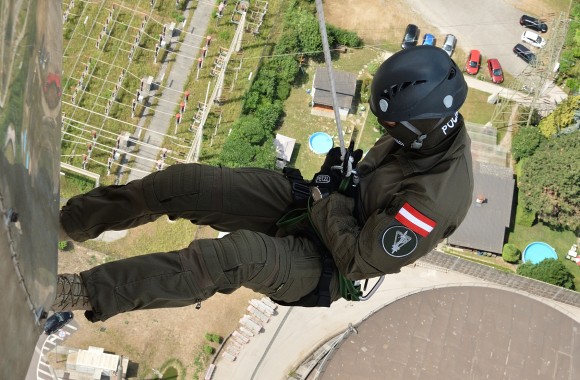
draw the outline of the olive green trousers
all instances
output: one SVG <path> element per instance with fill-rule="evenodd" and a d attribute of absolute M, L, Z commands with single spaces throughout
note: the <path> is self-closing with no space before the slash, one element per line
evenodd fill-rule
<path fill-rule="evenodd" d="M 194 240 L 189 246 L 177 251 L 147 254 L 107 263 L 80 273 L 86 286 L 93 310 L 86 316 L 93 321 L 105 320 L 117 314 L 133 310 L 184 306 L 199 303 L 217 292 L 230 293 L 242 285 L 279 301 L 292 303 L 315 290 L 322 272 L 321 255 L 316 244 L 305 236 L 278 236 L 276 222 L 293 206 L 290 180 L 280 173 L 266 169 L 248 168 L 233 169 L 196 164 L 178 164 L 131 182 L 126 185 L 101 187 L 70 199 L 61 211 L 61 224 L 72 240 L 81 241 L 93 238 L 108 230 L 122 230 L 153 221 L 165 214 L 172 219 L 183 218 L 200 225 L 209 225 L 221 231 L 232 232 L 223 238 Z M 331 282 L 331 296 L 333 300 L 340 298 L 336 272 Z"/>

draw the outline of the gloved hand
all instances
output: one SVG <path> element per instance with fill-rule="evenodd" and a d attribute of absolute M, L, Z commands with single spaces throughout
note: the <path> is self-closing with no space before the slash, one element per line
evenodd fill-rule
<path fill-rule="evenodd" d="M 362 157 L 363 151 L 360 149 L 353 151 L 354 145 L 354 141 L 351 142 L 343 157 L 340 147 L 335 147 L 329 150 L 319 172 L 314 175 L 311 185 L 317 188 L 313 194 L 315 198 L 323 198 L 333 192 L 338 191 L 344 178 L 350 177 L 357 164 Z"/>

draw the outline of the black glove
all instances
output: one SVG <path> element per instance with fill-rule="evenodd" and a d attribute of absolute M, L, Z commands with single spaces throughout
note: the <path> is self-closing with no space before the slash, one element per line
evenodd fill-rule
<path fill-rule="evenodd" d="M 351 141 L 349 146 L 344 156 L 341 153 L 341 147 L 335 147 L 330 149 L 326 156 L 325 160 L 319 172 L 314 175 L 311 185 L 317 188 L 322 198 L 335 191 L 339 191 L 343 179 L 351 176 L 352 172 L 362 157 L 363 151 L 360 149 L 353 151 L 355 141 Z M 316 195 L 318 196 L 318 191 Z"/>
<path fill-rule="evenodd" d="M 319 172 L 327 172 L 334 168 L 341 170 L 343 177 L 349 177 L 362 157 L 363 151 L 359 149 L 353 151 L 354 145 L 354 141 L 351 141 L 348 148 L 347 148 L 344 156 L 342 155 L 340 147 L 335 147 L 329 150 L 327 154 L 324 162 Z"/>

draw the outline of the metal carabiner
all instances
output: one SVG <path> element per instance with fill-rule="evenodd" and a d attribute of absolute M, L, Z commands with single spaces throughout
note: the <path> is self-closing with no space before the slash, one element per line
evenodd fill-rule
<path fill-rule="evenodd" d="M 368 300 L 375 294 L 379 287 L 382 283 L 384 281 L 385 275 L 381 275 L 378 280 L 371 289 L 366 295 L 362 295 L 359 297 L 359 301 L 366 301 Z"/>

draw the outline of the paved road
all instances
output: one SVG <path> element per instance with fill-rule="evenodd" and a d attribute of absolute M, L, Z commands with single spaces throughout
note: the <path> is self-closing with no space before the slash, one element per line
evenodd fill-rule
<path fill-rule="evenodd" d="M 26 376 L 26 380 L 53 380 L 53 369 L 46 363 L 46 359 L 49 353 L 53 351 L 78 329 L 78 325 L 74 319 L 55 333 L 50 335 L 43 334 L 39 336 L 29 368 Z M 82 317 L 82 313 L 77 314 Z"/>
<path fill-rule="evenodd" d="M 161 83 L 165 77 L 166 86 L 158 103 L 155 107 L 155 112 L 151 119 L 149 128 L 140 139 L 148 145 L 142 145 L 134 164 L 129 176 L 128 181 L 141 178 L 155 169 L 155 162 L 158 158 L 165 134 L 173 134 L 174 125 L 171 121 L 175 115 L 178 105 L 183 99 L 184 86 L 193 67 L 195 60 L 190 57 L 199 57 L 199 51 L 205 41 L 207 28 L 216 5 L 208 1 L 196 1 L 195 10 L 190 22 L 181 32 L 185 34 L 184 40 L 181 45 L 170 72 L 166 73 L 162 68 L 154 82 Z M 186 20 L 194 2 L 190 0 L 187 11 L 184 15 Z M 140 126 L 145 123 L 143 118 Z"/>

